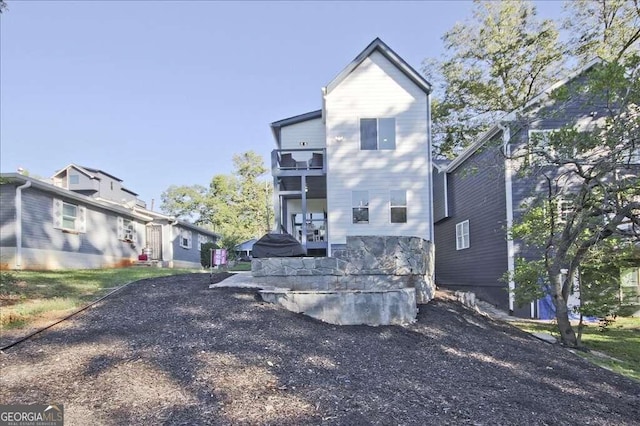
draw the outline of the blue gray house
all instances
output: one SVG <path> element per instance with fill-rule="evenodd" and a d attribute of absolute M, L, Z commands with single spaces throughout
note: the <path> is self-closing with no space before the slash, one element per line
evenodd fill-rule
<path fill-rule="evenodd" d="M 517 173 L 517 167 L 505 153 L 520 149 L 533 137 L 538 138 L 571 123 L 576 129 L 587 128 L 604 115 L 604 105 L 573 97 L 563 101 L 554 101 L 551 94 L 558 89 L 578 85 L 600 61 L 595 60 L 534 98 L 522 108 L 507 115 L 482 135 L 453 161 L 435 161 L 433 174 L 435 243 L 436 249 L 435 271 L 437 285 L 452 289 L 475 292 L 480 298 L 519 316 L 539 317 L 544 307 L 539 300 L 521 308 L 514 303 L 514 296 L 507 290 L 515 288 L 515 283 L 502 280 L 507 271 L 514 272 L 516 258 L 531 258 L 534 253 L 519 241 L 508 238 L 507 230 L 523 214 L 522 203 L 535 192 L 540 190 L 539 178 L 524 178 Z M 638 267 L 623 271 L 623 282 L 640 296 L 639 271 Z"/>
<path fill-rule="evenodd" d="M 200 246 L 204 243 L 217 241 L 218 235 L 208 230 L 147 209 L 145 203 L 138 199 L 136 193 L 124 187 L 121 180 L 101 170 L 71 164 L 58 172 L 49 180 L 42 180 L 15 173 L 0 174 L 0 269 L 37 269 L 96 268 L 128 266 L 136 262 L 142 253 L 159 266 L 170 267 L 200 268 Z"/>

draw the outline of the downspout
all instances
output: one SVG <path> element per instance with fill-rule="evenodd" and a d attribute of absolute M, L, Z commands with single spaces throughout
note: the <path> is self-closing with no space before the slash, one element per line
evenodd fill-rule
<path fill-rule="evenodd" d="M 513 225 L 513 203 L 512 180 L 512 164 L 510 148 L 510 130 L 508 126 L 498 125 L 503 132 L 503 146 L 505 158 L 505 188 L 506 210 L 507 238 L 507 258 L 509 278 L 508 284 L 509 294 L 509 314 L 512 315 L 514 311 L 515 299 L 514 291 L 515 289 L 515 282 L 513 278 L 515 270 L 515 250 L 513 238 L 510 235 L 511 229 Z"/>
<path fill-rule="evenodd" d="M 15 206 L 16 210 L 16 228 L 15 232 L 16 238 L 16 248 L 15 269 L 19 270 L 22 269 L 22 190 L 31 187 L 32 182 L 29 180 L 22 185 L 17 187 L 16 190 Z"/>
<path fill-rule="evenodd" d="M 429 179 L 428 183 L 429 187 L 428 194 L 428 199 L 430 215 L 429 226 L 429 238 L 432 243 L 434 243 L 434 219 L 433 196 L 433 178 L 432 149 L 432 140 L 431 117 L 431 93 L 427 93 L 427 147 L 428 169 L 428 173 Z"/>

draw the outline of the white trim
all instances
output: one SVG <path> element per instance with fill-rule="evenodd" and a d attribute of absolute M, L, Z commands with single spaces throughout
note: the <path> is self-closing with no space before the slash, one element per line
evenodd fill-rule
<path fill-rule="evenodd" d="M 500 122 L 506 122 L 516 120 L 517 114 L 536 104 L 545 98 L 549 97 L 552 92 L 585 72 L 595 65 L 603 62 L 600 58 L 596 58 L 584 66 L 570 74 L 565 78 L 557 82 L 542 92 L 537 95 L 524 105 L 506 114 L 486 132 L 478 137 L 474 143 L 473 143 L 449 164 L 447 171 L 451 172 L 474 153 L 495 134 L 500 127 Z"/>
<path fill-rule="evenodd" d="M 24 184 L 16 187 L 15 205 L 16 215 L 16 224 L 15 228 L 16 242 L 16 248 L 15 269 L 19 270 L 22 269 L 23 246 L 22 243 L 22 191 L 27 188 L 31 187 L 31 181 L 26 181 Z"/>
<path fill-rule="evenodd" d="M 456 233 L 455 231 L 456 239 L 456 250 L 462 250 L 470 248 L 470 229 L 469 220 L 467 220 L 460 222 L 456 224 Z M 465 223 L 467 232 L 464 232 L 465 228 Z"/>
<path fill-rule="evenodd" d="M 505 155 L 505 160 L 504 164 L 505 170 L 505 188 L 506 210 L 507 236 L 507 253 L 508 273 L 512 278 L 515 270 L 515 248 L 513 239 L 510 234 L 513 224 L 513 202 L 512 179 L 513 165 L 510 156 L 510 131 L 509 127 L 503 127 L 503 147 Z M 513 292 L 515 289 L 515 282 L 511 277 L 508 282 L 509 294 L 509 311 L 513 313 L 515 302 L 515 296 Z"/>
<path fill-rule="evenodd" d="M 521 107 L 520 107 L 505 115 L 503 119 L 509 121 L 516 119 L 518 113 L 536 104 L 542 100 L 549 97 L 553 91 L 577 77 L 596 65 L 605 62 L 600 58 L 596 57 L 582 67 L 569 74 L 563 79 L 558 81 L 534 97 Z"/>
<path fill-rule="evenodd" d="M 484 133 L 471 145 L 450 163 L 447 168 L 447 172 L 452 172 L 462 163 L 467 159 L 474 153 L 501 129 L 500 124 L 495 124 L 488 130 Z"/>

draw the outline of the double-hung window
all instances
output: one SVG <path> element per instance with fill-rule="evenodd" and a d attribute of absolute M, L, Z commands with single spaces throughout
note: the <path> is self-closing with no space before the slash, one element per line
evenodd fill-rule
<path fill-rule="evenodd" d="M 466 249 L 470 247 L 469 231 L 469 220 L 467 220 L 456 224 L 456 249 L 459 250 Z"/>
<path fill-rule="evenodd" d="M 60 199 L 53 199 L 53 222 L 54 228 L 77 233 L 86 233 L 86 207 L 63 201 Z"/>
<path fill-rule="evenodd" d="M 62 223 L 64 229 L 73 230 L 75 231 L 76 227 L 76 222 L 78 214 L 78 208 L 76 205 L 64 202 L 63 203 Z"/>
<path fill-rule="evenodd" d="M 402 190 L 390 190 L 390 223 L 407 223 L 407 200 L 406 191 Z"/>
<path fill-rule="evenodd" d="M 391 150 L 395 149 L 395 140 L 396 136 L 395 125 L 395 118 L 362 118 L 360 121 L 360 150 Z"/>
<path fill-rule="evenodd" d="M 369 196 L 368 191 L 363 191 L 352 191 L 352 218 L 354 224 L 369 224 Z"/>

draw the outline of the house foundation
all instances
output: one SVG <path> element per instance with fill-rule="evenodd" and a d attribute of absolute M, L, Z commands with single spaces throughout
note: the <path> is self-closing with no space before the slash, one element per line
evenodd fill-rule
<path fill-rule="evenodd" d="M 394 236 L 349 236 L 344 250 L 334 251 L 334 256 L 318 258 L 265 258 L 252 260 L 252 275 L 255 281 L 277 289 L 265 289 L 260 292 L 265 301 L 279 304 L 287 309 L 305 314 L 333 324 L 359 324 L 378 325 L 408 323 L 415 320 L 417 313 L 417 304 L 424 304 L 433 298 L 435 291 L 433 275 L 434 267 L 434 244 L 419 237 Z"/>

